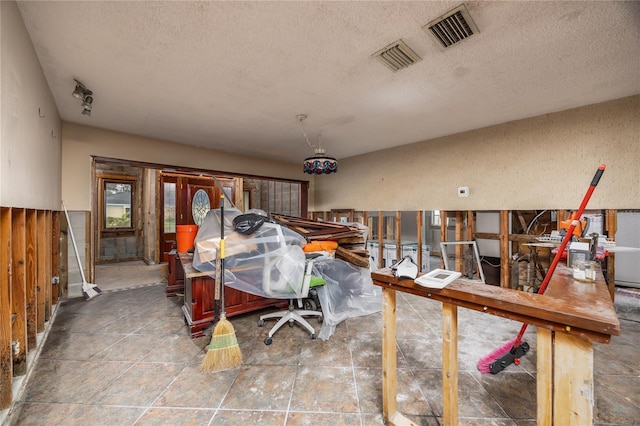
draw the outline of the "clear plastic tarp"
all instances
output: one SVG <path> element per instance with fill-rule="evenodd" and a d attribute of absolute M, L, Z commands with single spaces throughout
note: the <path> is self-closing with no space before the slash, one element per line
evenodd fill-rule
<path fill-rule="evenodd" d="M 288 299 L 306 297 L 306 289 L 303 285 L 306 264 L 308 260 L 303 250 L 306 241 L 303 236 L 283 225 L 266 220 L 252 235 L 244 235 L 234 230 L 233 219 L 242 214 L 237 208 L 224 208 L 224 236 L 225 254 L 224 267 L 224 284 L 235 289 L 267 298 Z M 322 328 L 318 336 L 325 341 L 333 334 L 336 326 L 347 318 L 369 314 L 381 311 L 381 290 L 372 283 L 369 269 L 357 267 L 324 252 L 313 260 L 312 274 L 326 280 L 326 285 L 317 288 L 324 319 Z M 209 211 L 199 229 L 195 241 L 193 267 L 215 278 L 216 255 L 220 247 L 221 235 L 221 209 L 214 209 Z"/>

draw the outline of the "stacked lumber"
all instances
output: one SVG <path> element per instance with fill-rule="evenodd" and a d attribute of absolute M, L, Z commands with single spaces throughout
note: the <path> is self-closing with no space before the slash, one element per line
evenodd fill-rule
<path fill-rule="evenodd" d="M 287 227 L 305 237 L 307 241 L 323 240 L 336 241 L 338 244 L 335 254 L 336 257 L 360 267 L 369 268 L 369 254 L 366 248 L 366 238 L 362 229 L 357 226 L 334 222 L 315 221 L 315 220 L 277 214 L 272 214 L 272 218 L 282 225 Z"/>

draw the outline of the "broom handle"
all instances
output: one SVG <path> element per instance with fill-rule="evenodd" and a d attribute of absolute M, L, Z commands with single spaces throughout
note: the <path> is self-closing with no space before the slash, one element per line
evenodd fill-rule
<path fill-rule="evenodd" d="M 573 232 L 579 221 L 593 192 L 606 168 L 606 164 L 601 164 L 596 172 L 577 212 L 558 249 L 556 256 L 554 257 L 549 269 L 547 272 L 539 290 L 537 294 L 543 294 L 554 272 L 562 254 L 571 238 L 572 238 Z M 512 351 L 519 345 L 526 330 L 528 324 L 524 323 L 521 328 L 519 333 L 515 339 Z"/>
<path fill-rule="evenodd" d="M 220 235 L 221 233 L 220 248 L 220 272 L 219 276 L 220 278 L 221 300 L 221 310 L 220 319 L 226 319 L 225 300 L 224 296 L 225 292 L 224 285 L 224 267 L 225 251 L 224 228 L 224 194 L 221 194 L 220 199 L 220 212 L 221 228 Z"/>
<path fill-rule="evenodd" d="M 67 222 L 69 235 L 71 236 L 72 243 L 78 264 L 82 280 L 83 280 L 83 284 L 87 283 L 82 265 L 77 247 L 72 228 L 72 226 L 66 206 L 64 200 L 62 200 L 62 204 Z"/>

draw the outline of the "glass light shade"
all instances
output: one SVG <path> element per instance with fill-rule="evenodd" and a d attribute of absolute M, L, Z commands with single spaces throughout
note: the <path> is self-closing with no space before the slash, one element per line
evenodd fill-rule
<path fill-rule="evenodd" d="M 338 163 L 336 159 L 325 154 L 325 150 L 321 148 L 316 148 L 314 156 L 306 158 L 304 161 L 303 169 L 304 173 L 311 174 L 328 174 L 337 172 L 338 167 Z"/>
<path fill-rule="evenodd" d="M 89 109 L 83 109 L 82 114 L 83 115 L 89 116 L 90 118 L 91 114 L 91 110 Z"/>
<path fill-rule="evenodd" d="M 92 108 L 93 97 L 91 96 L 87 96 L 84 98 L 84 102 L 82 103 L 82 107 L 86 110 L 91 110 Z"/>
<path fill-rule="evenodd" d="M 75 88 L 72 94 L 72 95 L 74 98 L 82 100 L 84 97 L 84 93 L 85 89 L 82 85 L 78 83 Z"/>

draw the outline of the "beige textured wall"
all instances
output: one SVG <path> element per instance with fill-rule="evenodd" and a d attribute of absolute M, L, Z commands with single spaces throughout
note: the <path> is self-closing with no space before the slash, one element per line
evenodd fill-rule
<path fill-rule="evenodd" d="M 4 206 L 60 210 L 61 147 L 60 120 L 58 112 L 29 36 L 23 23 L 22 18 L 15 2 L 1 1 L 0 5 L 1 71 L 1 101 L 0 172 L 0 205 Z"/>
<path fill-rule="evenodd" d="M 168 165 L 198 168 L 198 169 L 292 179 L 309 180 L 302 172 L 299 164 L 276 162 L 241 156 L 165 141 L 136 136 L 67 122 L 63 122 L 62 195 L 71 210 L 90 210 L 91 202 L 91 156 L 97 156 Z"/>
<path fill-rule="evenodd" d="M 599 165 L 605 163 L 607 168 L 589 204 L 592 209 L 617 208 L 640 208 L 640 95 L 618 100 L 512 122 L 355 157 L 340 161 L 340 171 L 335 175 L 315 178 L 315 209 L 352 208 L 359 210 L 424 210 L 577 209 Z M 466 198 L 458 198 L 456 189 L 461 186 L 468 186 L 471 194 Z"/>

